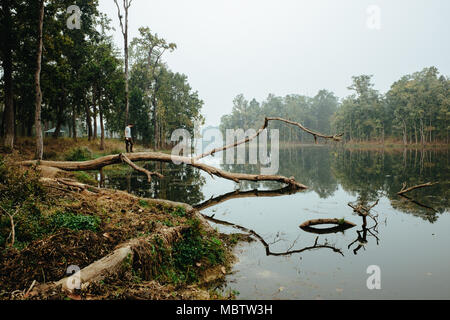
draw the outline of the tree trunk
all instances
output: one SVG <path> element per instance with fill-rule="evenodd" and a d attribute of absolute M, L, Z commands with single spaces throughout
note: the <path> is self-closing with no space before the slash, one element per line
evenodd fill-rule
<path fill-rule="evenodd" d="M 3 62 L 5 102 L 3 129 L 5 134 L 4 142 L 4 146 L 8 149 L 12 150 L 14 146 L 14 138 L 15 134 L 14 127 L 14 114 L 13 93 L 12 64 L 12 41 L 11 37 L 12 31 L 11 5 L 10 0 L 3 1 L 4 20 L 3 37 L 5 41 L 2 45 L 3 49 Z"/>
<path fill-rule="evenodd" d="M 100 150 L 104 150 L 105 148 L 105 133 L 103 119 L 103 109 L 100 103 L 99 105 L 99 111 L 100 119 L 101 137 Z"/>
<path fill-rule="evenodd" d="M 72 136 L 74 141 L 76 142 L 77 140 L 77 129 L 76 118 L 77 120 L 76 108 L 74 104 L 72 107 Z"/>
<path fill-rule="evenodd" d="M 87 99 L 85 99 L 85 108 L 86 120 L 88 135 L 88 141 L 91 141 L 92 139 L 92 120 L 91 118 L 89 104 Z"/>
<path fill-rule="evenodd" d="M 45 7 L 44 4 L 44 0 L 40 0 L 39 5 L 39 16 L 38 35 L 37 58 L 37 63 L 35 77 L 36 98 L 35 105 L 35 119 L 36 141 L 36 152 L 35 156 L 37 160 L 42 160 L 43 154 L 43 137 L 42 132 L 41 113 L 42 95 L 40 83 L 41 64 L 42 60 L 43 38 L 43 29 L 44 11 Z"/>

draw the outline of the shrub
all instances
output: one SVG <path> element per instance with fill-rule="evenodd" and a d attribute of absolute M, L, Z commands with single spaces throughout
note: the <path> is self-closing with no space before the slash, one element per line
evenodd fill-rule
<path fill-rule="evenodd" d="M 40 173 L 35 167 L 25 170 L 15 165 L 10 161 L 0 158 L 0 245 L 4 246 L 7 239 L 11 231 L 10 219 L 6 212 L 10 214 L 14 214 L 16 236 L 15 238 L 16 242 L 27 242 L 35 239 L 44 233 L 44 227 L 45 221 L 39 208 L 39 203 L 45 200 L 46 193 L 40 181 Z"/>
<path fill-rule="evenodd" d="M 92 152 L 86 147 L 80 147 L 73 149 L 66 154 L 65 159 L 67 161 L 84 161 L 91 160 L 92 158 Z"/>

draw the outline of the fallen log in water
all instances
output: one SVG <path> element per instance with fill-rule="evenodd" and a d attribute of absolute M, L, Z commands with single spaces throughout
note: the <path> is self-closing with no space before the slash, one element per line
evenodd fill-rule
<path fill-rule="evenodd" d="M 153 152 L 138 153 L 111 155 L 92 160 L 79 162 L 61 161 L 25 161 L 20 163 L 25 166 L 40 165 L 56 168 L 67 171 L 81 171 L 98 170 L 106 166 L 122 163 L 125 159 L 125 162 L 146 161 L 172 162 L 190 165 L 208 173 L 209 174 L 239 183 L 241 181 L 273 181 L 286 184 L 294 188 L 303 189 L 308 189 L 305 185 L 299 183 L 292 177 L 287 177 L 276 175 L 260 175 L 240 173 L 231 173 L 202 163 L 196 162 L 191 157 L 176 156 L 168 154 Z M 147 176 L 160 175 L 147 171 Z"/>
<path fill-rule="evenodd" d="M 316 219 L 307 221 L 300 225 L 300 228 L 304 231 L 317 234 L 327 234 L 341 232 L 356 226 L 357 225 L 353 223 L 342 219 Z M 327 228 L 315 228 L 312 226 L 323 225 L 327 225 L 329 224 L 337 225 L 335 227 Z"/>

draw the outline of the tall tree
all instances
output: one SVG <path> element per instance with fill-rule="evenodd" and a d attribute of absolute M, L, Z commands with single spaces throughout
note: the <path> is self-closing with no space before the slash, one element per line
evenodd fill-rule
<path fill-rule="evenodd" d="M 12 57 L 13 53 L 13 44 L 12 15 L 11 0 L 3 0 L 2 3 L 1 13 L 2 17 L 2 29 L 1 36 L 2 40 L 1 53 L 3 63 L 4 81 L 4 96 L 5 104 L 3 126 L 5 131 L 4 146 L 8 149 L 12 150 L 14 146 L 15 125 L 14 120 L 13 88 L 13 79 L 12 75 L 13 69 Z"/>
<path fill-rule="evenodd" d="M 125 125 L 129 124 L 128 123 L 129 109 L 129 59 L 128 38 L 128 17 L 129 9 L 131 6 L 132 0 L 123 0 L 123 8 L 125 17 L 122 16 L 120 7 L 117 1 L 119 0 L 114 0 L 117 7 L 119 20 L 122 34 L 124 39 L 124 53 L 125 75 Z"/>
<path fill-rule="evenodd" d="M 39 17 L 37 43 L 36 65 L 35 80 L 36 93 L 35 112 L 35 119 L 36 141 L 36 151 L 35 156 L 37 160 L 42 160 L 43 154 L 43 138 L 42 131 L 41 114 L 42 94 L 40 82 L 41 68 L 42 57 L 43 39 L 43 29 L 44 13 L 45 7 L 44 0 L 39 0 Z"/>

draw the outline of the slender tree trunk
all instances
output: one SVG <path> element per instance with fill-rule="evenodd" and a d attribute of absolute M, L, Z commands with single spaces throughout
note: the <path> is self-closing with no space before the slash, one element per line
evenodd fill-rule
<path fill-rule="evenodd" d="M 14 114 L 13 93 L 12 64 L 12 41 L 11 37 L 12 31 L 11 4 L 9 0 L 2 1 L 4 16 L 3 39 L 6 41 L 2 44 L 3 50 L 3 69 L 5 103 L 3 127 L 5 135 L 4 142 L 4 146 L 8 149 L 12 150 L 14 146 L 14 139 L 15 135 L 14 126 Z"/>
<path fill-rule="evenodd" d="M 72 107 L 72 136 L 74 141 L 76 142 L 77 140 L 77 126 L 76 122 L 77 120 L 76 108 L 74 104 Z"/>
<path fill-rule="evenodd" d="M 88 99 L 85 99 L 84 104 L 85 102 L 85 108 L 86 120 L 88 135 L 88 141 L 91 141 L 92 139 L 92 121 L 90 113 L 90 109 Z"/>
<path fill-rule="evenodd" d="M 97 138 L 97 110 L 96 101 L 97 101 L 95 92 L 94 91 L 93 100 L 93 140 L 95 141 Z"/>
<path fill-rule="evenodd" d="M 100 150 L 104 150 L 105 148 L 105 133 L 103 119 L 103 109 L 100 102 L 99 107 L 100 123 L 101 135 Z"/>
<path fill-rule="evenodd" d="M 38 35 L 37 58 L 37 63 L 35 77 L 36 98 L 35 107 L 35 119 L 36 141 L 36 152 L 35 156 L 37 160 L 42 160 L 43 154 L 43 139 L 42 130 L 41 115 L 42 95 L 40 83 L 41 64 L 42 60 L 43 38 L 43 29 L 44 11 L 45 7 L 44 4 L 44 0 L 40 0 L 39 5 L 39 16 Z"/>

